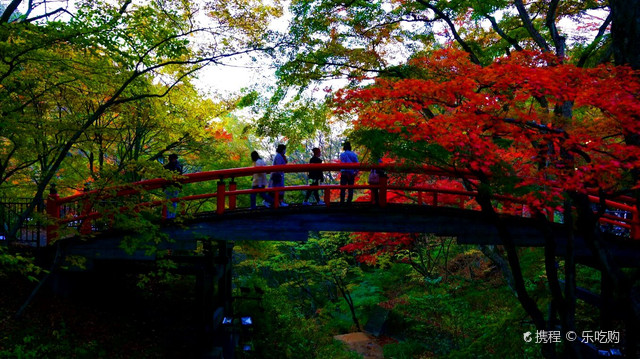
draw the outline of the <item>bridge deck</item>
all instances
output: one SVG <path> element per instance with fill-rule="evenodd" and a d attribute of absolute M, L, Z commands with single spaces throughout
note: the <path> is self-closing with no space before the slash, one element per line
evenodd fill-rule
<path fill-rule="evenodd" d="M 390 204 L 384 208 L 366 204 L 354 203 L 348 206 L 308 206 L 292 205 L 287 208 L 227 211 L 223 214 L 201 213 L 195 217 L 163 224 L 161 231 L 172 239 L 173 243 L 163 243 L 158 247 L 175 250 L 194 250 L 199 240 L 240 241 L 244 240 L 275 241 L 306 241 L 311 231 L 383 232 L 424 233 L 456 237 L 459 244 L 477 244 L 498 245 L 502 244 L 495 227 L 478 211 L 417 205 Z M 139 251 L 132 256 L 120 249 L 120 242 L 127 233 L 110 232 L 96 235 L 91 241 L 71 241 L 66 253 L 86 256 L 93 259 L 116 259 L 129 258 L 153 260 L 156 256 Z M 504 219 L 516 245 L 523 247 L 542 247 L 545 243 L 541 224 L 532 218 L 508 216 Z M 618 264 L 624 267 L 640 267 L 640 241 L 618 240 L 612 238 L 605 243 Z M 561 224 L 551 224 L 558 256 L 565 256 L 567 233 Z M 593 265 L 592 254 L 580 238 L 575 238 L 576 259 L 584 264 Z"/>

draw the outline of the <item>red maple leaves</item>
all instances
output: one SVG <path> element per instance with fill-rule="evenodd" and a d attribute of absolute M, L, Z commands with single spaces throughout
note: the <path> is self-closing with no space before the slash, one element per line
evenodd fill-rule
<path fill-rule="evenodd" d="M 355 129 L 384 129 L 408 143 L 424 142 L 441 146 L 448 154 L 446 165 L 452 168 L 462 168 L 487 175 L 497 170 L 502 175 L 516 176 L 522 186 L 531 184 L 560 186 L 564 189 L 581 191 L 588 187 L 596 187 L 606 190 L 617 188 L 629 170 L 639 166 L 640 148 L 625 141 L 629 136 L 640 134 L 640 84 L 637 74 L 625 67 L 603 66 L 586 70 L 569 64 L 561 64 L 553 55 L 524 52 L 496 60 L 493 64 L 483 67 L 471 63 L 464 52 L 449 49 L 437 52 L 431 56 L 412 60 L 409 65 L 414 68 L 418 78 L 406 79 L 379 78 L 372 86 L 340 92 L 337 98 L 340 112 L 355 115 Z M 425 162 L 432 162 L 434 158 L 425 158 Z M 438 165 L 442 166 L 442 158 L 438 158 Z"/>
<path fill-rule="evenodd" d="M 424 163 L 452 170 L 467 170 L 492 188 L 492 193 L 515 195 L 525 200 L 528 206 L 539 209 L 558 206 L 563 191 L 584 191 L 595 188 L 605 193 L 638 187 L 630 171 L 640 168 L 640 141 L 632 140 L 640 136 L 640 74 L 626 67 L 605 65 L 587 69 L 562 62 L 552 54 L 520 51 L 484 67 L 472 63 L 463 51 L 449 49 L 436 52 L 429 56 L 413 59 L 407 64 L 412 70 L 413 78 L 378 78 L 373 85 L 342 91 L 337 94 L 338 112 L 355 118 L 354 131 L 383 130 L 410 148 L 418 144 L 436 146 L 440 149 L 435 156 L 424 156 Z M 344 249 L 371 253 L 371 249 L 388 247 L 392 245 L 404 246 L 403 238 L 392 236 L 370 236 L 371 244 L 364 247 L 362 237 L 357 240 L 359 248 L 349 247 Z"/>

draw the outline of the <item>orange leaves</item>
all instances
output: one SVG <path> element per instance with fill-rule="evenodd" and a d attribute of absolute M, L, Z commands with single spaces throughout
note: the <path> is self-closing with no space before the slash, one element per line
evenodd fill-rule
<path fill-rule="evenodd" d="M 208 131 L 213 138 L 218 141 L 229 142 L 233 140 L 233 135 L 227 132 L 225 129 L 221 128 L 208 128 Z"/>

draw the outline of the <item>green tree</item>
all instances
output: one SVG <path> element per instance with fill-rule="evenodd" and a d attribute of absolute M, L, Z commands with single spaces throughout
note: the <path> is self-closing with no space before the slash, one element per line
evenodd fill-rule
<path fill-rule="evenodd" d="M 78 1 L 48 13 L 47 2 L 27 2 L 23 15 L 16 12 L 22 1 L 15 0 L 9 3 L 0 18 L 0 54 L 3 60 L 0 66 L 0 107 L 2 111 L 0 134 L 2 145 L 0 156 L 0 187 L 27 178 L 34 180 L 33 202 L 21 217 L 26 218 L 36 205 L 42 201 L 47 186 L 54 180 L 74 149 L 89 136 L 93 142 L 98 142 L 96 150 L 85 153 L 99 164 L 104 159 L 102 133 L 96 130 L 131 116 L 119 116 L 122 112 L 135 107 L 138 117 L 133 121 L 144 121 L 144 108 L 154 99 L 164 98 L 205 66 L 221 63 L 238 55 L 264 53 L 268 48 L 268 20 L 279 14 L 279 8 L 251 1 L 209 1 L 205 4 L 185 1 L 168 1 L 139 4 L 126 0 L 117 3 L 98 1 Z M 126 157 L 117 161 L 134 158 L 144 139 L 139 132 L 129 145 L 121 146 L 119 155 Z M 201 24 L 198 15 L 206 9 L 209 19 L 207 24 Z M 129 131 L 132 127 L 122 124 L 121 131 Z M 182 141 L 180 136 L 164 145 Z M 64 20 L 56 19 L 64 15 Z"/>

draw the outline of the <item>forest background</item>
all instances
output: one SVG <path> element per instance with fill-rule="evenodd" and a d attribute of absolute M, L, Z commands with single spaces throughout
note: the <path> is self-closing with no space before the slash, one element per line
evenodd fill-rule
<path fill-rule="evenodd" d="M 623 195 L 638 198 L 639 132 L 640 1 L 627 1 L 497 1 L 264 1 L 12 1 L 3 1 L 0 22 L 0 191 L 6 199 L 27 199 L 17 222 L 5 229 L 5 241 L 16 236 L 19 227 L 35 216 L 52 185 L 63 195 L 156 177 L 171 177 L 161 166 L 168 153 L 179 154 L 187 172 L 250 166 L 249 152 L 256 149 L 268 158 L 278 142 L 288 143 L 290 163 L 306 163 L 312 147 L 321 147 L 326 161 L 335 160 L 343 140 L 350 138 L 364 162 L 434 165 L 452 172 L 468 171 L 473 175 L 449 186 L 479 191 L 478 201 L 464 204 L 495 215 L 494 195 L 509 194 L 526 199 L 544 226 L 552 215 L 544 209 L 556 208 L 575 232 L 597 245 L 603 234 L 584 195 L 594 189 L 605 199 Z M 275 357 L 339 357 L 352 355 L 331 340 L 332 335 L 358 329 L 378 307 L 391 312 L 389 343 L 383 347 L 388 357 L 579 356 L 575 343 L 527 345 L 522 333 L 559 326 L 562 331 L 605 328 L 623 331 L 625 353 L 635 353 L 639 335 L 638 272 L 620 269 L 602 251 L 597 254 L 602 273 L 575 264 L 570 257 L 557 263 L 545 250 L 516 249 L 499 218 L 493 216 L 505 246 L 462 247 L 428 234 L 318 234 L 303 245 L 251 243 L 238 244 L 237 283 L 265 288 L 264 332 L 273 335 L 253 344 L 263 350 L 268 344 Z M 18 330 L 3 335 L 0 353 L 26 356 L 110 353 L 104 339 L 81 335 L 77 328 L 64 329 L 73 319 L 57 314 L 38 333 Z M 252 85 L 233 93 L 203 93 L 197 77 L 207 80 L 207 70 L 236 64 L 268 65 L 274 81 Z M 625 314 L 613 321 L 575 300 L 575 287 L 597 290 L 604 283 L 612 288 L 614 305 Z M 36 281 L 47 274 L 29 258 L 0 245 L 3 281 L 18 275 Z M 147 293 L 177 279 L 166 270 L 161 275 L 141 277 L 137 284 Z M 122 223 L 153 234 L 153 224 L 133 216 Z M 419 178 L 391 178 L 395 181 L 427 181 Z M 12 306 L 5 306 L 3 316 L 12 317 Z M 303 175 L 291 179 L 291 184 L 305 182 Z M 21 326 L 6 318 L 4 325 Z"/>

